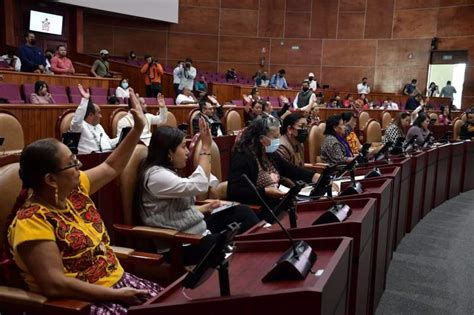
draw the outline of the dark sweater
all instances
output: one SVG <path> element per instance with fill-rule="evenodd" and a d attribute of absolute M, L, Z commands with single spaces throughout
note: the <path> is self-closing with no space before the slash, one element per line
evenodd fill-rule
<path fill-rule="evenodd" d="M 251 204 L 260 205 L 261 203 L 246 181 L 242 178 L 242 174 L 246 174 L 251 181 L 256 185 L 258 174 L 258 166 L 256 157 L 249 154 L 234 151 L 232 155 L 231 160 L 228 181 L 227 196 L 229 200 L 236 201 L 246 204 Z M 285 177 L 294 181 L 301 180 L 305 182 L 311 182 L 315 172 L 294 165 L 289 163 L 285 160 L 277 153 L 269 154 L 270 160 L 278 171 L 281 177 Z M 272 208 L 278 201 L 266 197 L 264 188 L 262 188 L 257 190 L 264 199 Z"/>
<path fill-rule="evenodd" d="M 38 66 L 41 65 L 45 66 L 46 62 L 45 57 L 41 49 L 35 46 L 29 46 L 25 44 L 20 47 L 20 51 L 19 56 L 22 64 L 21 69 L 22 72 L 32 72 L 38 69 Z"/>

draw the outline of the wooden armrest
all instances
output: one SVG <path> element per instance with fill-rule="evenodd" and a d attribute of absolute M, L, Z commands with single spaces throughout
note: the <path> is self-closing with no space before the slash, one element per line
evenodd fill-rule
<path fill-rule="evenodd" d="M 131 248 L 116 246 L 111 246 L 115 254 L 120 260 L 124 260 L 135 261 L 135 259 L 137 263 L 151 263 L 157 265 L 161 263 L 164 259 L 162 255 L 154 253 L 138 252 Z"/>
<path fill-rule="evenodd" d="M 128 235 L 145 237 L 152 238 L 162 239 L 168 241 L 178 243 L 184 243 L 199 244 L 199 243 L 203 235 L 198 235 L 179 232 L 177 230 L 161 228 L 142 226 L 134 226 L 119 224 L 113 224 L 114 228 L 117 232 Z"/>
<path fill-rule="evenodd" d="M 51 310 L 50 314 L 69 314 L 72 312 L 75 314 L 90 314 L 90 309 L 91 303 L 86 302 L 84 301 L 68 299 L 59 299 L 55 300 L 49 300 L 44 303 L 43 307 L 46 307 Z"/>
<path fill-rule="evenodd" d="M 256 213 L 260 213 L 262 210 L 262 206 L 258 205 L 251 205 L 245 204 Z M 207 199 L 203 201 L 203 204 L 212 202 L 213 201 L 218 199 Z M 224 200 L 223 201 L 231 203 L 230 202 L 232 201 L 228 201 Z M 241 203 L 235 202 L 236 204 L 240 204 Z"/>
<path fill-rule="evenodd" d="M 314 164 L 309 163 L 305 163 L 303 167 L 317 172 L 320 173 L 329 165 L 325 163 L 312 163 Z"/>
<path fill-rule="evenodd" d="M 48 300 L 45 296 L 17 288 L 4 286 L 0 286 L 0 300 L 3 304 L 3 302 L 13 304 L 21 304 L 31 306 L 39 306 L 43 304 Z"/>

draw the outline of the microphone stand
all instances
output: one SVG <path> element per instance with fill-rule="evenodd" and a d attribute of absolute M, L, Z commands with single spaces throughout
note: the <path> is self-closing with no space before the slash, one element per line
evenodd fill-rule
<path fill-rule="evenodd" d="M 242 178 L 247 182 L 252 191 L 253 191 L 264 207 L 275 220 L 290 242 L 291 248 L 287 250 L 273 266 L 271 270 L 266 274 L 262 280 L 262 282 L 266 282 L 284 279 L 305 279 L 311 268 L 317 259 L 316 255 L 310 246 L 304 241 L 295 242 L 286 228 L 283 226 L 278 218 L 259 193 L 255 186 L 246 174 L 242 174 Z M 290 200 L 290 196 L 297 190 L 296 194 L 302 189 L 301 184 L 297 184 L 288 192 L 284 199 Z M 277 211 L 286 201 L 282 200 L 276 208 Z"/>

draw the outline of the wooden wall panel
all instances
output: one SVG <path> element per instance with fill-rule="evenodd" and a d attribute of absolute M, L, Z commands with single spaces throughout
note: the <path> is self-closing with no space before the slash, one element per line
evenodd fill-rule
<path fill-rule="evenodd" d="M 96 24 L 86 23 L 84 26 L 84 37 L 87 38 L 86 44 L 84 46 L 84 53 L 89 54 L 98 54 L 100 50 L 106 48 L 112 54 L 114 50 L 113 39 L 114 26 L 108 26 Z"/>
<path fill-rule="evenodd" d="M 308 38 L 310 34 L 311 17 L 311 13 L 295 12 L 287 12 L 285 20 L 285 37 L 290 38 Z"/>
<path fill-rule="evenodd" d="M 396 8 L 397 10 L 402 9 L 410 9 L 429 8 L 435 8 L 439 6 L 440 0 L 397 0 L 396 3 Z"/>
<path fill-rule="evenodd" d="M 340 13 L 339 17 L 339 21 L 337 39 L 361 39 L 363 38 L 365 18 L 365 12 L 360 13 L 358 12 L 347 12 L 343 13 Z"/>
<path fill-rule="evenodd" d="M 237 1 L 233 0 L 221 0 L 221 7 L 224 8 L 241 9 L 258 10 L 259 4 L 259 0 L 241 0 Z"/>
<path fill-rule="evenodd" d="M 173 59 L 183 59 L 189 56 L 194 60 L 213 61 L 217 60 L 217 55 L 218 37 L 210 35 L 177 34 L 171 33 L 169 39 L 168 54 L 168 58 Z M 200 47 L 204 49 L 197 49 Z"/>
<path fill-rule="evenodd" d="M 474 0 L 440 0 L 440 5 L 441 7 L 446 6 L 459 5 L 474 4 Z"/>
<path fill-rule="evenodd" d="M 213 7 L 219 7 L 220 1 L 221 0 L 181 0 L 179 1 L 181 6 L 194 6 Z"/>
<path fill-rule="evenodd" d="M 313 65 L 321 65 L 321 57 L 322 41 L 314 39 L 308 40 L 290 39 L 280 40 L 276 39 L 271 41 L 271 59 L 272 63 L 282 64 Z M 292 49 L 293 46 L 298 46 L 299 50 Z"/>
<path fill-rule="evenodd" d="M 258 30 L 258 37 L 284 37 L 285 7 L 285 0 L 261 0 L 260 3 Z"/>
<path fill-rule="evenodd" d="M 389 66 L 385 67 L 377 67 L 375 74 L 375 83 L 374 89 L 377 91 L 389 93 L 401 93 L 404 86 L 414 78 L 418 80 L 418 85 L 422 91 L 426 85 L 428 70 L 426 66 Z"/>
<path fill-rule="evenodd" d="M 387 39 L 392 38 L 393 14 L 394 15 L 393 9 L 395 0 L 367 0 L 366 18 L 365 23 L 365 31 L 364 35 L 367 39 L 371 38 L 375 39 L 381 38 L 385 38 Z"/>
<path fill-rule="evenodd" d="M 261 69 L 260 65 L 256 62 L 252 63 L 234 63 L 220 62 L 218 66 L 217 72 L 222 72 L 222 73 L 226 72 L 229 68 L 234 67 L 238 74 L 239 74 L 246 75 L 244 76 L 250 77 L 254 75 L 257 71 L 257 70 Z"/>
<path fill-rule="evenodd" d="M 170 24 L 169 30 L 172 32 L 199 33 L 204 34 L 218 34 L 219 10 L 216 8 L 190 7 L 180 6 L 179 13 L 179 24 Z"/>
<path fill-rule="evenodd" d="M 377 52 L 377 57 L 376 66 L 410 66 L 414 65 L 421 66 L 428 66 L 430 59 L 431 39 L 407 39 L 405 40 L 382 40 L 378 41 Z"/>
<path fill-rule="evenodd" d="M 258 28 L 258 10 L 247 10 L 225 9 L 221 9 L 220 22 L 220 31 L 222 35 L 235 35 L 252 36 L 256 37 Z"/>
<path fill-rule="evenodd" d="M 319 66 L 314 67 L 308 66 L 298 66 L 294 65 L 276 64 L 272 64 L 270 68 L 270 75 L 275 73 L 281 69 L 285 69 L 286 73 L 286 77 L 287 83 L 291 85 L 291 86 L 295 86 L 300 87 L 302 81 L 308 77 L 308 73 L 312 71 L 316 74 L 316 78 L 320 68 Z"/>
<path fill-rule="evenodd" d="M 474 36 L 467 36 L 465 37 L 443 38 L 444 37 L 439 38 L 438 45 L 438 50 L 469 50 L 468 57 L 468 61 L 469 65 L 474 66 Z"/>
<path fill-rule="evenodd" d="M 326 40 L 323 45 L 323 65 L 340 66 L 371 66 L 375 65 L 376 51 L 376 42 L 372 40 Z"/>
<path fill-rule="evenodd" d="M 132 46 L 138 57 L 146 54 L 150 54 L 161 61 L 166 59 L 167 33 L 162 31 L 147 30 L 143 30 L 137 33 L 136 30 L 122 27 L 115 27 L 113 35 L 114 49 L 111 54 L 127 56 L 129 53 Z"/>
<path fill-rule="evenodd" d="M 311 8 L 312 0 L 286 0 L 286 10 L 289 11 L 309 12 Z"/>
<path fill-rule="evenodd" d="M 361 81 L 362 77 L 369 77 L 369 84 L 373 82 L 374 74 L 374 67 L 342 67 L 322 66 L 322 74 L 321 81 L 325 84 L 329 84 L 331 89 L 341 90 L 348 91 L 352 91 L 357 92 L 356 87 L 357 83 Z"/>
<path fill-rule="evenodd" d="M 337 23 L 338 15 L 338 1 L 313 0 L 312 11 L 311 36 L 313 38 L 336 38 Z"/>
<path fill-rule="evenodd" d="M 474 24 L 473 20 L 474 14 L 474 5 L 469 6 L 464 6 L 443 8 L 439 10 L 439 13 L 437 27 L 437 34 L 440 36 L 451 36 L 474 35 Z"/>
<path fill-rule="evenodd" d="M 340 0 L 339 3 L 339 8 L 340 12 L 347 11 L 360 11 L 365 12 L 366 0 Z"/>
<path fill-rule="evenodd" d="M 419 38 L 434 37 L 436 34 L 436 28 L 438 17 L 438 9 L 413 10 L 399 10 L 395 11 L 393 31 L 393 38 Z"/>
<path fill-rule="evenodd" d="M 224 36 L 220 38 L 219 53 L 220 61 L 225 62 L 231 62 L 258 63 L 262 48 L 265 48 L 268 52 L 270 43 L 267 39 L 264 40 L 255 38 L 239 37 Z"/>

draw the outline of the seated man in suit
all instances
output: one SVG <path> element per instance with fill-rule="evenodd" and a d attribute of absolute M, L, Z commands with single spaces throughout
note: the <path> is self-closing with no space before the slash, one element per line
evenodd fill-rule
<path fill-rule="evenodd" d="M 73 132 L 81 133 L 78 149 L 78 154 L 88 154 L 94 152 L 101 152 L 107 150 L 112 150 L 118 144 L 118 138 L 110 139 L 101 125 L 100 126 L 101 112 L 100 108 L 97 104 L 91 103 L 89 90 L 84 89 L 80 83 L 78 87 L 82 97 L 81 101 L 77 109 L 71 122 L 70 131 Z"/>
<path fill-rule="evenodd" d="M 200 99 L 199 104 L 199 110 L 202 115 L 195 115 L 197 116 L 193 118 L 192 123 L 193 132 L 198 134 L 199 130 L 199 120 L 200 116 L 204 117 L 205 120 L 209 125 L 212 135 L 213 136 L 222 136 L 226 133 L 221 123 L 221 119 L 224 115 L 223 109 L 222 107 L 214 96 L 208 95 Z"/>

